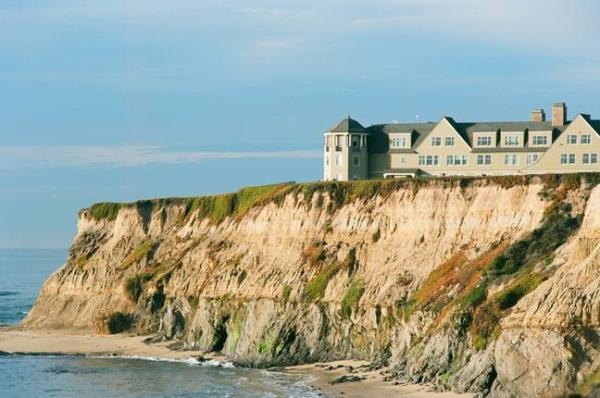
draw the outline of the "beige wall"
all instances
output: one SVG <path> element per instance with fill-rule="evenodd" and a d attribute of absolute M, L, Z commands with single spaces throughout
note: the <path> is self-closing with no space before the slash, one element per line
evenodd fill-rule
<path fill-rule="evenodd" d="M 600 171 L 600 163 L 592 164 L 583 164 L 583 155 L 594 153 L 600 156 L 600 138 L 595 131 L 583 117 L 577 116 L 569 125 L 550 148 L 546 151 L 537 163 L 523 170 L 524 173 L 540 173 L 573 172 Z M 571 154 L 575 155 L 575 164 L 561 164 L 561 154 Z M 591 138 L 591 144 L 581 144 L 581 137 L 584 135 L 589 135 Z M 567 137 L 571 135 L 576 136 L 577 144 L 568 144 Z"/>
<path fill-rule="evenodd" d="M 428 174 L 437 176 L 446 175 L 464 175 L 468 176 L 487 175 L 537 174 L 550 173 L 600 171 L 600 136 L 583 117 L 577 116 L 553 144 L 551 131 L 528 132 L 528 148 L 527 152 L 523 151 L 525 136 L 524 132 L 500 132 L 500 144 L 496 147 L 498 133 L 488 132 L 474 132 L 473 137 L 474 143 L 477 136 L 491 136 L 492 144 L 489 151 L 475 147 L 473 151 L 444 117 L 415 149 L 416 153 L 403 153 L 391 151 L 383 154 L 367 153 L 366 149 L 360 153 L 361 158 L 360 169 L 353 169 L 351 165 L 352 148 L 342 147 L 343 164 L 335 167 L 335 146 L 330 146 L 331 165 L 325 167 L 325 177 L 331 179 L 339 175 L 344 180 L 360 175 L 359 178 L 380 177 L 387 169 L 420 169 Z M 512 152 L 505 144 L 505 136 L 518 137 L 519 143 Z M 548 143 L 546 147 L 533 145 L 533 136 L 546 136 Z M 561 164 L 561 154 L 574 155 L 575 164 Z M 465 156 L 468 164 L 448 164 L 448 156 L 461 159 Z M 427 158 L 437 156 L 437 164 L 420 164 L 419 156 Z M 491 160 L 491 164 L 477 164 L 478 156 L 487 156 Z M 406 136 L 410 141 L 410 134 L 392 133 L 389 138 Z M 590 144 L 584 144 L 580 138 L 585 135 L 590 136 Z M 576 136 L 576 144 L 567 143 L 567 136 Z M 453 145 L 446 145 L 446 138 L 453 138 Z M 588 155 L 589 163 L 583 164 L 584 154 Z M 534 164 L 530 164 L 527 159 L 534 160 L 534 156 L 538 156 Z M 594 154 L 597 163 L 591 163 Z M 433 144 L 439 142 L 439 146 Z"/>
<path fill-rule="evenodd" d="M 324 161 L 324 180 L 336 180 L 345 181 L 355 179 L 363 179 L 368 178 L 368 155 L 366 143 L 366 134 L 358 133 L 326 133 L 325 138 Z M 358 146 L 353 146 L 353 139 L 357 139 Z M 359 164 L 354 163 L 355 158 Z"/>

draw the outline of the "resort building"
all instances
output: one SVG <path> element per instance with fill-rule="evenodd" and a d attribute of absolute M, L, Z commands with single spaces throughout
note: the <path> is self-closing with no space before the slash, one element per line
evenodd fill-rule
<path fill-rule="evenodd" d="M 600 120 L 592 120 L 589 115 L 579 114 L 571 121 L 567 121 L 567 106 L 563 103 L 555 103 L 552 108 L 551 121 L 547 121 L 544 109 L 536 109 L 531 114 L 530 121 L 520 122 L 480 122 L 474 123 L 456 122 L 453 118 L 445 116 L 437 123 L 398 123 L 373 125 L 365 128 L 357 121 L 348 116 L 325 133 L 324 162 L 324 179 L 341 181 L 372 178 L 389 178 L 423 176 L 467 176 L 564 173 L 600 171 L 599 157 L 600 151 Z"/>

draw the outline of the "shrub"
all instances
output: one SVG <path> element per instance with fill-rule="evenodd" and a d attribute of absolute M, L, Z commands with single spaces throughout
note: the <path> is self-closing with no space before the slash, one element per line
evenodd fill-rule
<path fill-rule="evenodd" d="M 150 240 L 146 240 L 126 257 L 122 262 L 121 267 L 125 268 L 131 265 L 139 262 L 143 260 L 151 252 L 154 247 L 154 243 Z"/>
<path fill-rule="evenodd" d="M 545 218 L 543 224 L 532 232 L 528 238 L 518 241 L 512 245 L 503 253 L 494 260 L 489 268 L 490 273 L 498 275 L 513 274 L 525 265 L 533 261 L 539 260 L 550 255 L 568 239 L 580 226 L 580 218 L 570 216 L 570 205 L 555 205 L 553 209 Z"/>
<path fill-rule="evenodd" d="M 304 294 L 306 298 L 312 301 L 315 301 L 323 297 L 325 291 L 330 280 L 340 269 L 340 265 L 337 263 L 332 263 L 327 266 L 320 271 L 314 278 L 307 282 Z"/>
<path fill-rule="evenodd" d="M 487 283 L 482 282 L 464 296 L 462 298 L 459 303 L 459 305 L 462 309 L 467 310 L 474 309 L 485 301 L 487 297 Z"/>
<path fill-rule="evenodd" d="M 354 280 L 349 287 L 346 292 L 342 300 L 341 304 L 340 313 L 343 319 L 348 319 L 351 317 L 353 309 L 356 307 L 360 299 L 365 291 L 364 284 L 362 280 Z"/>
<path fill-rule="evenodd" d="M 106 311 L 102 311 L 94 320 L 92 325 L 96 332 L 102 334 L 117 334 L 128 330 L 132 328 L 135 320 L 133 315 L 119 311 L 110 313 Z"/>
<path fill-rule="evenodd" d="M 308 262 L 312 267 L 316 267 L 325 260 L 326 256 L 325 247 L 325 242 L 321 241 L 314 241 L 303 251 L 303 260 Z"/>
<path fill-rule="evenodd" d="M 151 275 L 144 273 L 135 274 L 126 279 L 124 286 L 125 295 L 132 303 L 136 303 L 144 290 L 144 286 L 147 281 L 151 279 Z"/>
<path fill-rule="evenodd" d="M 312 301 L 322 298 L 329 282 L 338 272 L 344 269 L 347 269 L 349 274 L 354 271 L 356 264 L 356 256 L 353 248 L 341 263 L 336 261 L 333 262 L 324 267 L 314 278 L 307 282 L 304 291 L 304 297 Z"/>
<path fill-rule="evenodd" d="M 89 214 L 93 219 L 98 220 L 103 220 L 114 221 L 116 218 L 120 209 L 124 206 L 118 203 L 104 202 L 106 203 L 101 203 L 95 204 L 89 208 Z"/>
<path fill-rule="evenodd" d="M 282 299 L 286 304 L 289 300 L 289 299 L 291 292 L 292 289 L 291 288 L 289 285 L 285 285 L 283 288 L 282 293 Z"/>

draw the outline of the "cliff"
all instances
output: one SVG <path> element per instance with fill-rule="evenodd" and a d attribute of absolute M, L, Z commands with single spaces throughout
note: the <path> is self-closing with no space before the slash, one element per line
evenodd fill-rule
<path fill-rule="evenodd" d="M 377 181 L 322 184 L 287 184 L 245 189 L 237 193 L 210 197 L 142 201 L 131 204 L 99 204 L 80 212 L 77 232 L 66 263 L 50 277 L 21 327 L 35 329 L 83 329 L 103 333 L 133 332 L 149 333 L 178 345 L 205 351 L 221 351 L 239 363 L 260 366 L 349 358 L 373 360 L 375 366 L 387 367 L 391 377 L 403 376 L 415 381 L 432 381 L 442 388 L 485 393 L 495 397 L 553 395 L 590 387 L 600 373 L 599 330 L 600 188 L 595 188 L 598 175 Z"/>

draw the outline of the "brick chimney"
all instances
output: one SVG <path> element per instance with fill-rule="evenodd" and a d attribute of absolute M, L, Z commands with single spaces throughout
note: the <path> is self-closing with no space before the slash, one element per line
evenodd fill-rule
<path fill-rule="evenodd" d="M 546 117 L 545 112 L 543 109 L 534 109 L 531 113 L 531 122 L 544 122 L 546 121 Z"/>
<path fill-rule="evenodd" d="M 566 124 L 567 114 L 567 108 L 565 103 L 561 102 L 559 103 L 554 103 L 552 110 L 552 126 L 563 126 Z"/>

